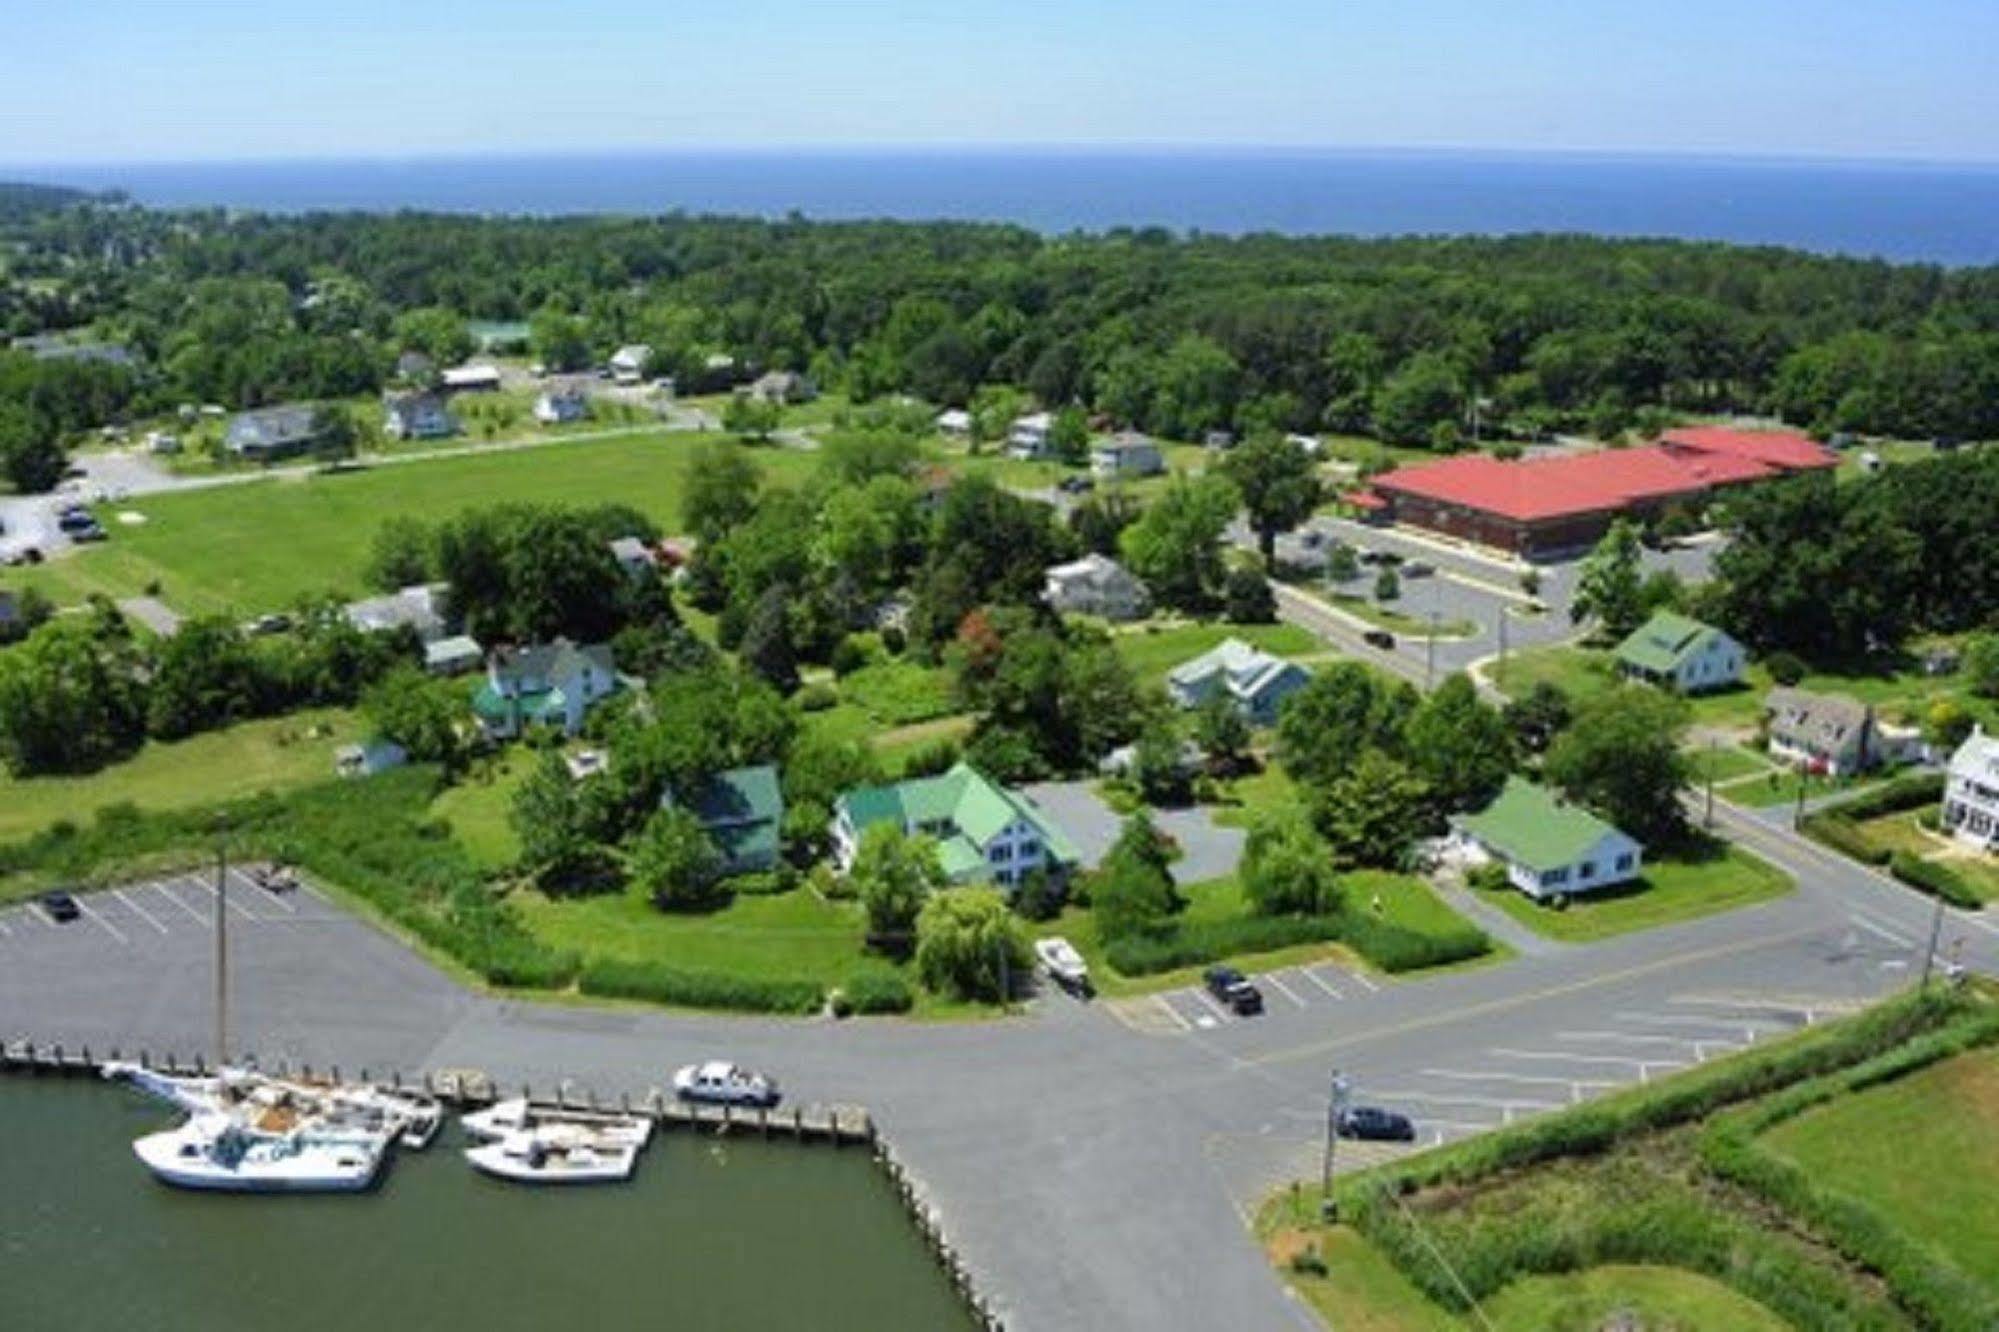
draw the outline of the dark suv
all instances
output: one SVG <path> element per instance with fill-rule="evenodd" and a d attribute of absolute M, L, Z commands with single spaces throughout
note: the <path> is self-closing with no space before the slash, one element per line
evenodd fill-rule
<path fill-rule="evenodd" d="M 1372 1141 L 1415 1142 L 1414 1124 L 1404 1115 L 1376 1107 L 1358 1106 L 1341 1111 L 1336 1127 L 1341 1137 Z"/>
<path fill-rule="evenodd" d="M 1204 982 L 1208 991 L 1238 1016 L 1259 1015 L 1263 1010 L 1263 998 L 1260 990 L 1237 969 L 1225 966 L 1215 966 L 1204 972 Z"/>
<path fill-rule="evenodd" d="M 44 912 L 53 922 L 64 923 L 78 919 L 81 913 L 78 903 L 68 891 L 54 890 L 42 894 L 39 901 Z"/>

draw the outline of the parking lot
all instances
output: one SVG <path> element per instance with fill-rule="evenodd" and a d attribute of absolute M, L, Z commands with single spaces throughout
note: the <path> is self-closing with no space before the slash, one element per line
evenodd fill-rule
<path fill-rule="evenodd" d="M 0 958 L 17 949 L 32 949 L 45 957 L 50 949 L 71 950 L 96 958 L 107 941 L 119 947 L 212 950 L 218 895 L 214 873 L 187 873 L 74 896 L 81 915 L 73 921 L 59 922 L 36 900 L 0 909 Z M 232 931 L 266 926 L 343 925 L 348 919 L 306 886 L 281 894 L 260 887 L 246 872 L 231 867 L 221 901 L 226 903 Z"/>
<path fill-rule="evenodd" d="M 1105 1000 L 1104 1011 L 1128 1027 L 1141 1032 L 1164 1035 L 1211 1030 L 1244 1023 L 1268 1023 L 1269 1019 L 1315 1012 L 1328 1016 L 1335 1007 L 1351 1011 L 1382 990 L 1382 982 L 1328 960 L 1260 973 L 1251 978 L 1263 994 L 1265 1013 L 1246 1017 L 1234 1013 L 1200 983 L 1137 997 Z"/>

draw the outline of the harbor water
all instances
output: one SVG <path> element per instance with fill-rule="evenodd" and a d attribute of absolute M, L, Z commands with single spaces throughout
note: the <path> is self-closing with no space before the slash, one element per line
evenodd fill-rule
<path fill-rule="evenodd" d="M 812 1329 L 816 1332 L 967 1329 L 973 1325 L 880 1171 L 863 1150 L 684 1132 L 657 1134 L 629 1185 L 536 1190 L 482 1178 L 463 1162 L 455 1126 L 424 1153 L 400 1153 L 375 1192 L 355 1196 L 279 1197 L 194 1195 L 156 1184 L 130 1152 L 132 1139 L 171 1123 L 174 1116 L 126 1089 L 66 1079 L 11 1078 L 0 1082 L 0 1326 L 16 1332 L 144 1327 L 154 1332 L 224 1332 L 281 1327 L 291 1332 L 394 1328 L 542 1332 L 551 1328 Z"/>

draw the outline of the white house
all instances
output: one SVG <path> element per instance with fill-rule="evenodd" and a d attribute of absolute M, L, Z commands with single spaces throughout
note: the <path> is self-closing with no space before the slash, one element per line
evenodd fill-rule
<path fill-rule="evenodd" d="M 952 408 L 939 413 L 935 419 L 935 426 L 939 433 L 948 438 L 961 440 L 969 437 L 973 424 L 971 414 L 964 409 Z"/>
<path fill-rule="evenodd" d="M 1781 686 L 1770 691 L 1765 701 L 1769 754 L 1809 771 L 1836 778 L 1920 756 L 1920 733 L 1914 728 L 1889 726 L 1879 722 L 1873 708 L 1847 695 L 1823 695 Z"/>
<path fill-rule="evenodd" d="M 1453 820 L 1458 847 L 1472 858 L 1505 864 L 1509 882 L 1535 900 L 1592 892 L 1634 880 L 1641 874 L 1642 844 L 1596 816 L 1540 786 L 1515 776 L 1485 810 Z"/>
<path fill-rule="evenodd" d="M 1295 433 L 1285 435 L 1286 442 L 1296 446 L 1304 451 L 1308 456 L 1316 457 L 1320 454 L 1322 447 L 1322 442 L 1318 436 Z"/>
<path fill-rule="evenodd" d="M 889 824 L 909 835 L 924 834 L 935 841 L 942 869 L 951 883 L 989 881 L 1010 889 L 1037 869 L 1062 878 L 1079 862 L 1077 852 L 1065 834 L 1031 800 L 996 783 L 968 765 L 960 762 L 947 773 L 886 786 L 864 787 L 845 792 L 837 799 L 831 831 L 835 863 L 843 873 L 850 870 L 866 830 L 878 824 Z"/>
<path fill-rule="evenodd" d="M 1061 612 L 1092 615 L 1115 621 L 1142 620 L 1149 612 L 1152 603 L 1149 592 L 1143 583 L 1117 562 L 1101 554 L 1093 552 L 1073 562 L 1052 566 L 1046 572 L 1044 598 L 1051 607 Z"/>
<path fill-rule="evenodd" d="M 390 394 L 385 401 L 384 433 L 393 439 L 400 440 L 447 438 L 458 431 L 458 423 L 448 409 L 444 398 L 440 394 L 424 391 Z"/>
<path fill-rule="evenodd" d="M 589 415 L 590 407 L 589 394 L 580 382 L 572 382 L 548 385 L 538 396 L 532 412 L 536 420 L 543 425 L 563 424 L 583 419 Z"/>
<path fill-rule="evenodd" d="M 1095 444 L 1091 449 L 1090 464 L 1093 474 L 1105 478 L 1134 478 L 1156 475 L 1166 471 L 1164 459 L 1157 445 L 1150 437 L 1135 431 L 1125 431 Z"/>
<path fill-rule="evenodd" d="M 1683 615 L 1661 609 L 1617 646 L 1614 656 L 1623 675 L 1690 695 L 1729 687 L 1741 683 L 1748 653 L 1742 644 L 1723 631 Z"/>
<path fill-rule="evenodd" d="M 629 344 L 618 349 L 609 360 L 609 368 L 615 382 L 627 385 L 641 383 L 653 357 L 652 347 L 645 344 Z"/>
<path fill-rule="evenodd" d="M 1178 707 L 1192 709 L 1219 695 L 1230 697 L 1249 720 L 1262 726 L 1274 723 L 1281 701 L 1309 683 L 1310 673 L 1303 667 L 1274 656 L 1237 639 L 1228 639 L 1205 653 L 1172 669 L 1167 678 L 1168 693 Z"/>
<path fill-rule="evenodd" d="M 620 687 L 609 644 L 578 646 L 563 638 L 554 642 L 525 649 L 496 651 L 488 660 L 487 678 L 473 695 L 473 710 L 486 734 L 495 740 L 515 737 L 532 724 L 558 726 L 568 735 L 577 734 L 587 713 Z"/>
<path fill-rule="evenodd" d="M 345 616 L 355 627 L 365 632 L 392 632 L 406 627 L 414 630 L 421 641 L 431 644 L 445 637 L 445 602 L 448 589 L 444 582 L 404 587 L 396 592 L 349 603 L 344 609 Z"/>
<path fill-rule="evenodd" d="M 484 661 L 484 652 L 478 641 L 466 635 L 455 635 L 426 643 L 424 648 L 425 668 L 429 674 L 443 676 L 454 676 L 468 673 L 476 668 Z"/>
<path fill-rule="evenodd" d="M 1949 763 L 1942 818 L 1942 825 L 1960 839 L 1989 852 L 1999 852 L 1999 737 L 1987 734 L 1979 727 L 1957 748 Z"/>
<path fill-rule="evenodd" d="M 795 371 L 773 370 L 759 377 L 747 389 L 748 395 L 756 400 L 781 406 L 808 402 L 817 397 L 817 387 L 808 377 Z"/>
<path fill-rule="evenodd" d="M 1037 459 L 1047 456 L 1051 449 L 1052 413 L 1043 411 L 1021 416 L 1014 420 L 1009 430 L 1007 442 L 1007 453 L 1013 458 L 1025 460 Z"/>

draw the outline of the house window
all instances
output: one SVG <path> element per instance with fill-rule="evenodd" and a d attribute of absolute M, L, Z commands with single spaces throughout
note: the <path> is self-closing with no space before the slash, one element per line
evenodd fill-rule
<path fill-rule="evenodd" d="M 1578 872 L 1580 878 L 1588 878 L 1593 877 L 1596 872 L 1596 866 L 1594 861 L 1583 861 L 1580 866 Z"/>
<path fill-rule="evenodd" d="M 1623 853 L 1616 858 L 1615 866 L 1618 871 L 1625 871 L 1632 868 L 1635 859 L 1630 853 Z"/>
<path fill-rule="evenodd" d="M 1567 868 L 1556 868 L 1544 872 L 1541 876 L 1541 883 L 1546 884 L 1561 884 L 1567 882 L 1569 875 Z"/>

